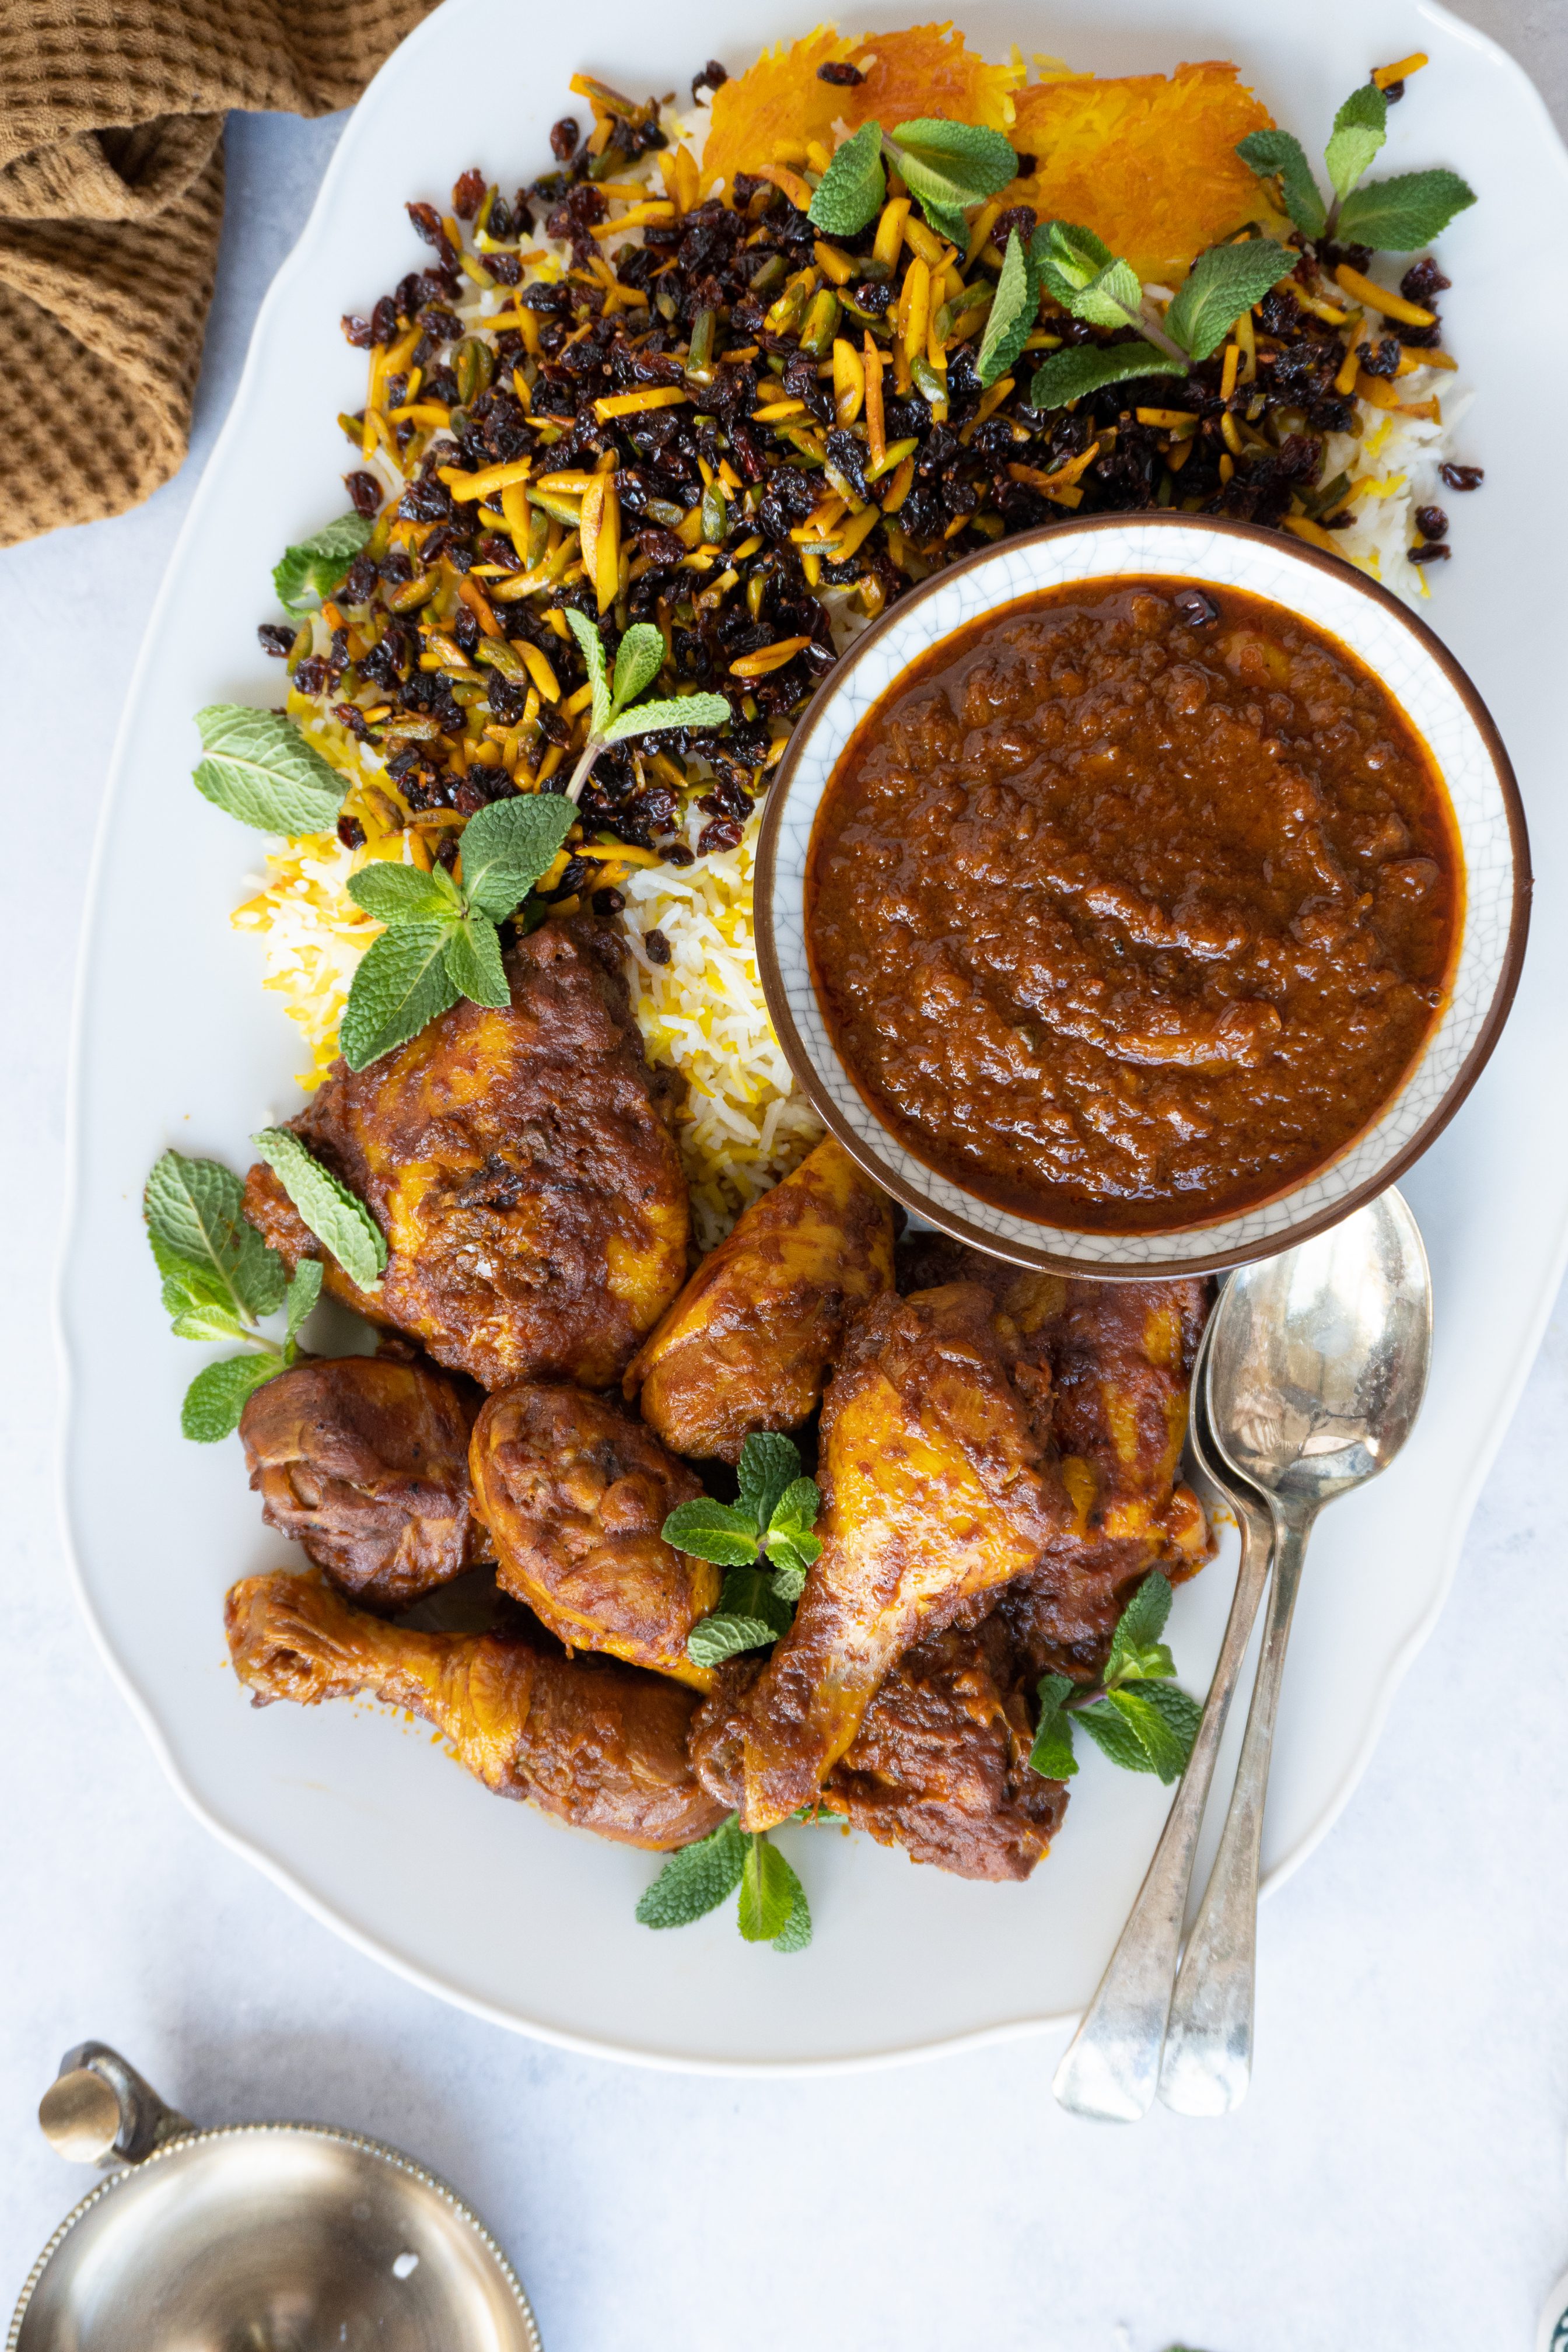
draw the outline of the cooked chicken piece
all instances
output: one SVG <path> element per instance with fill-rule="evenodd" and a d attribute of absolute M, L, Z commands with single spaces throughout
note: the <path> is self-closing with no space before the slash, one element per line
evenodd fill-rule
<path fill-rule="evenodd" d="M 973 1628 L 950 1627 L 907 1652 L 886 1676 L 868 1707 L 854 1742 L 829 1776 L 823 1793 L 827 1805 L 883 1843 L 901 1845 L 914 1859 L 966 1877 L 994 1881 L 1025 1879 L 1048 1850 L 1068 1808 L 1068 1785 L 1035 1773 L 1028 1762 L 1035 1732 L 1025 1694 L 1023 1667 L 1003 1618 L 993 1613 Z"/>
<path fill-rule="evenodd" d="M 491 1388 L 548 1373 L 603 1387 L 615 1381 L 684 1280 L 688 1260 L 689 1203 L 669 1122 L 670 1080 L 647 1066 L 612 936 L 582 918 L 548 922 L 507 952 L 509 1011 L 461 1002 L 405 1045 L 355 1075 L 341 1060 L 292 1126 L 310 1150 L 369 1206 L 387 1240 L 391 1260 L 378 1290 L 363 1294 L 327 1255 L 326 1286 L 371 1318 L 415 1334 L 437 1360 Z M 253 1167 L 247 1185 L 245 1212 L 291 1267 L 302 1255 L 323 1255 L 267 1165 Z"/>
<path fill-rule="evenodd" d="M 686 1654 L 686 1638 L 695 1620 L 717 1605 L 721 1571 L 666 1544 L 660 1531 L 669 1511 L 703 1493 L 699 1479 L 618 1403 L 560 1383 L 523 1383 L 490 1398 L 474 1426 L 469 1459 L 477 1507 L 492 1538 L 500 1585 L 528 1605 L 563 1643 L 605 1652 L 706 1690 L 712 1677 Z"/>
<path fill-rule="evenodd" d="M 1206 1519 L 1193 1490 L 1178 1478 L 1193 1365 L 1209 1307 L 1212 1286 L 1201 1278 L 1157 1282 L 1071 1279 L 1019 1269 L 927 1233 L 900 1245 L 900 1278 L 912 1286 L 939 1279 L 983 1281 L 1018 1330 L 1025 1357 L 1052 1374 L 1062 1476 L 1074 1505 L 1073 1540 L 1005 1596 L 1001 1607 L 1035 1660 L 1035 1671 L 1056 1670 L 1092 1680 L 1103 1658 L 1129 1588 L 1155 1566 L 1177 1580 L 1202 1566 L 1212 1548 Z"/>
<path fill-rule="evenodd" d="M 1023 1685 L 1024 1667 L 1005 1623 L 994 1612 L 975 1625 L 956 1624 L 921 1642 L 895 1663 L 867 1708 L 858 1733 L 819 1791 L 824 1807 L 887 1844 L 900 1845 L 915 1860 L 971 1878 L 997 1881 L 1026 1879 L 1047 1852 L 1068 1808 L 1067 1784 L 1035 1774 L 1028 1763 L 1034 1732 Z M 737 1657 L 717 1671 L 715 1690 L 695 1718 L 689 1752 L 698 1776 L 726 1805 L 735 1802 L 729 1726 L 742 1698 L 763 1670 L 761 1660 Z"/>
<path fill-rule="evenodd" d="M 746 1437 L 756 1431 L 786 1432 L 804 1423 L 820 1401 L 825 1373 L 836 1360 L 850 1317 L 862 1303 L 893 1287 L 893 1238 L 890 1203 L 831 1137 L 818 1145 L 794 1173 L 747 1209 L 728 1238 L 705 1258 L 625 1375 L 627 1400 L 639 1398 L 642 1415 L 679 1454 L 737 1463 Z"/>
<path fill-rule="evenodd" d="M 227 1595 L 226 1627 L 235 1668 L 259 1705 L 284 1698 L 305 1704 L 363 1693 L 421 1716 L 445 1734 L 458 1760 L 493 1791 L 531 1801 L 564 1822 L 620 1842 L 657 1849 L 682 1846 L 718 1827 L 726 1811 L 701 1790 L 688 1762 L 688 1737 L 697 1698 L 676 1685 L 602 1658 L 565 1659 L 526 1637 L 416 1633 L 356 1610 L 314 1575 L 279 1572 L 246 1579 Z"/>
<path fill-rule="evenodd" d="M 472 1513 L 467 1445 L 478 1402 L 454 1381 L 430 1370 L 387 1358 L 355 1358 L 300 1363 L 250 1395 L 240 1421 L 240 1437 L 267 1523 L 301 1544 L 310 1557 L 364 1605 L 394 1612 L 489 1556 L 487 1541 Z"/>
<path fill-rule="evenodd" d="M 916 1641 L 950 1622 L 963 1601 L 1025 1574 L 1071 1526 L 1072 1509 L 1049 1453 L 1048 1382 L 1019 1361 L 1016 1335 L 979 1284 L 956 1284 L 901 1300 L 890 1295 L 874 1301 L 854 1323 L 824 1407 L 820 1460 L 825 1508 L 817 1526 L 825 1549 L 811 1572 L 794 1624 L 713 1746 L 710 1785 L 727 1789 L 746 1829 L 768 1829 L 813 1797 L 856 1737 L 872 1696 L 893 1662 Z"/>

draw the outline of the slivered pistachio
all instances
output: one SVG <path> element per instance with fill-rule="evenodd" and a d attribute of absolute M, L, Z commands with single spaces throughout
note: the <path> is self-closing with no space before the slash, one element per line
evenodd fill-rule
<path fill-rule="evenodd" d="M 841 310 L 840 299 L 832 289 L 825 287 L 815 295 L 801 326 L 799 339 L 801 347 L 819 358 L 826 357 L 831 350 L 839 321 Z"/>
<path fill-rule="evenodd" d="M 715 480 L 705 488 L 700 508 L 701 528 L 704 541 L 716 546 L 721 543 L 730 527 L 728 505 L 721 486 Z"/>
<path fill-rule="evenodd" d="M 699 312 L 693 324 L 686 364 L 686 374 L 693 380 L 704 383 L 710 382 L 712 375 L 712 356 L 716 313 L 706 309 Z"/>
<path fill-rule="evenodd" d="M 520 656 L 506 637 L 481 637 L 476 650 L 475 658 L 479 663 L 495 669 L 509 680 L 522 685 L 529 681 L 529 674 Z"/>
<path fill-rule="evenodd" d="M 488 388 L 493 379 L 495 369 L 494 354 L 489 343 L 479 338 L 469 337 L 460 342 L 454 356 L 453 365 L 458 383 L 459 403 L 466 408 Z"/>

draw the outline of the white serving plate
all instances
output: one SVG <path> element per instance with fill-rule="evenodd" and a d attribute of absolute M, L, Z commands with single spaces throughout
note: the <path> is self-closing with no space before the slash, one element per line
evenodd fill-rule
<path fill-rule="evenodd" d="M 384 68 L 345 131 L 305 233 L 262 308 L 244 376 L 153 610 L 110 776 L 85 938 L 72 1089 L 74 1193 L 59 1308 L 71 1399 L 63 1462 L 66 1509 L 81 1601 L 121 1684 L 182 1793 L 214 1831 L 363 1949 L 476 2012 L 574 2047 L 688 2067 L 822 2069 L 1059 2024 L 1087 2000 L 1155 1842 L 1166 1792 L 1087 1758 L 1057 1850 L 1026 1887 L 971 1886 L 832 1831 L 786 1832 L 817 1920 L 811 1950 L 788 1959 L 741 1944 L 730 1908 L 687 1930 L 652 1935 L 631 1914 L 655 1864 L 496 1800 L 433 1750 L 429 1735 L 359 1706 L 250 1712 L 226 1664 L 220 1603 L 230 1580 L 289 1556 L 260 1525 L 237 1444 L 194 1447 L 178 1435 L 178 1401 L 201 1356 L 168 1337 L 138 1212 L 144 1173 L 167 1144 L 246 1165 L 249 1134 L 295 1107 L 296 1035 L 259 983 L 258 948 L 227 926 L 256 842 L 194 794 L 195 709 L 217 698 L 270 702 L 279 675 L 255 646 L 278 551 L 342 509 L 340 409 L 358 404 L 364 365 L 336 328 L 419 262 L 403 201 L 441 195 L 476 161 L 512 185 L 542 169 L 575 69 L 641 92 L 680 86 L 712 54 L 740 69 L 763 45 L 811 28 L 810 0 L 692 0 L 673 21 L 626 0 L 603 0 L 592 21 L 503 0 L 448 0 Z M 1538 911 L 1513 1020 L 1473 1097 L 1405 1185 L 1431 1253 L 1438 1318 L 1431 1390 L 1417 1433 L 1390 1475 L 1325 1516 L 1313 1546 L 1284 1696 L 1265 1845 L 1275 1883 L 1312 1851 L 1356 1785 L 1401 1676 L 1436 1618 L 1478 1491 L 1529 1368 L 1568 1251 L 1567 810 L 1558 744 L 1562 529 L 1542 484 L 1539 419 L 1568 371 L 1568 311 L 1544 299 L 1568 243 L 1568 159 L 1523 72 L 1491 43 L 1423 0 L 1324 0 L 1306 16 L 1239 0 L 1066 0 L 1046 12 L 1017 0 L 974 0 L 964 27 L 989 56 L 1047 48 L 1096 71 L 1168 70 L 1183 60 L 1226 55 L 1314 152 L 1340 99 L 1377 62 L 1425 48 L 1433 63 L 1394 114 L 1382 168 L 1458 167 L 1483 198 L 1444 238 L 1449 340 L 1478 394 L 1461 454 L 1486 465 L 1485 489 L 1452 500 L 1456 560 L 1440 569 L 1427 612 L 1489 701 L 1516 763 L 1531 824 Z M 1178 1597 L 1170 1633 L 1184 1681 L 1201 1690 L 1216 1650 L 1232 1578 L 1229 1552 Z M 877 0 L 846 27 L 904 23 L 919 11 Z"/>

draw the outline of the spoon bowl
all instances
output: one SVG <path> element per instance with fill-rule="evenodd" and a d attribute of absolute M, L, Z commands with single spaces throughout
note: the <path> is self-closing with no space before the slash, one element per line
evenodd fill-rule
<path fill-rule="evenodd" d="M 1204 1381 L 1204 1439 L 1225 1471 L 1255 1491 L 1273 1519 L 1273 1576 L 1262 1649 L 1233 1794 L 1213 1872 L 1188 1945 L 1172 2002 L 1159 2089 L 1166 2105 L 1189 2115 L 1219 2115 L 1239 2104 L 1248 2085 L 1252 2053 L 1257 1903 L 1263 1819 L 1273 1732 L 1291 1622 L 1310 1528 L 1324 1505 L 1383 1472 L 1398 1454 L 1413 1428 L 1426 1389 L 1431 1342 L 1430 1278 L 1419 1231 L 1404 1200 L 1392 1188 L 1327 1233 L 1231 1277 L 1214 1317 Z"/>
<path fill-rule="evenodd" d="M 1337 1226 L 1282 1255 L 1237 1271 L 1219 1301 L 1205 1370 L 1206 1433 L 1236 1474 L 1292 1510 L 1321 1504 L 1380 1474 L 1401 1450 L 1419 1412 L 1429 1366 L 1431 1318 L 1429 1274 L 1418 1227 L 1400 1194 L 1392 1188 Z"/>

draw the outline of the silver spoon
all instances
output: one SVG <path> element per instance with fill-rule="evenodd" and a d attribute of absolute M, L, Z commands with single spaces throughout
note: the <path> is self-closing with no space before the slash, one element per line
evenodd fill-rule
<path fill-rule="evenodd" d="M 1176 1983 L 1159 2085 L 1163 2102 L 1186 2115 L 1218 2115 L 1237 2106 L 1247 2091 L 1252 2051 L 1257 1901 L 1261 1833 L 1274 1725 L 1289 1636 L 1307 1543 L 1321 1508 L 1384 1470 L 1408 1438 L 1424 1396 L 1431 1346 L 1431 1282 L 1418 1227 L 1399 1193 L 1392 1189 L 1326 1234 L 1233 1276 L 1215 1314 L 1205 1373 L 1209 1427 L 1221 1464 L 1268 1498 L 1274 1523 L 1274 1576 L 1263 1643 L 1235 1787 L 1218 1853 Z"/>
<path fill-rule="evenodd" d="M 1233 1508 L 1240 1532 L 1240 1560 L 1227 1626 L 1194 1746 L 1149 1870 L 1090 2005 L 1058 2065 L 1053 2085 L 1058 2103 L 1077 2113 L 1104 2120 L 1136 2121 L 1148 2112 L 1155 2095 L 1194 1856 L 1219 1744 L 1268 1577 L 1274 1524 L 1267 1503 L 1218 1463 L 1207 1421 L 1205 1373 L 1212 1320 L 1194 1365 L 1187 1444 L 1207 1501 L 1219 1500 Z"/>

